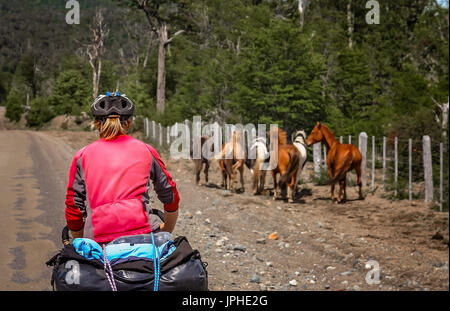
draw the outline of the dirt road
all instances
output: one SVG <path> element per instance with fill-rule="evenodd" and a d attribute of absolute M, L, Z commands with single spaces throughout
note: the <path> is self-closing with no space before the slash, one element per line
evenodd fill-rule
<path fill-rule="evenodd" d="M 0 208 L 1 212 L 0 225 L 1 229 L 0 242 L 2 246 L 0 252 L 3 263 L 0 267 L 0 290 L 43 290 L 50 289 L 49 276 L 49 269 L 45 267 L 45 261 L 61 246 L 58 238 L 60 230 L 63 224 L 64 199 L 67 174 L 72 152 L 67 148 L 66 144 L 44 134 L 28 131 L 0 131 L 0 179 L 2 183 L 0 190 Z"/>
<path fill-rule="evenodd" d="M 186 235 L 194 248 L 198 248 L 208 265 L 210 290 L 449 290 L 448 258 L 448 213 L 435 212 L 421 202 L 393 201 L 380 198 L 380 194 L 368 195 L 364 201 L 354 200 L 357 196 L 356 188 L 348 190 L 349 202 L 338 205 L 330 202 L 328 187 L 321 187 L 310 184 L 302 184 L 296 202 L 291 205 L 282 200 L 273 201 L 270 196 L 271 177 L 267 176 L 267 190 L 264 196 L 251 196 L 250 173 L 245 170 L 246 192 L 234 194 L 219 188 L 220 178 L 217 166 L 213 165 L 210 170 L 210 185 L 197 186 L 193 183 L 192 162 L 184 160 L 172 160 L 165 157 L 166 164 L 178 185 L 181 197 L 180 216 L 174 235 Z M 64 198 L 68 169 L 75 150 L 96 139 L 96 134 L 87 132 L 60 132 L 0 131 L 0 178 L 2 182 L 0 208 L 2 215 L 0 219 L 3 264 L 0 268 L 0 290 L 48 290 L 51 270 L 43 264 L 60 247 L 59 231 L 64 223 Z M 366 275 L 375 267 L 365 268 L 372 259 L 379 265 L 380 281 L 377 285 L 366 282 Z M 155 198 L 154 206 L 161 209 L 161 204 Z M 277 239 L 269 239 L 270 233 L 276 233 Z"/>

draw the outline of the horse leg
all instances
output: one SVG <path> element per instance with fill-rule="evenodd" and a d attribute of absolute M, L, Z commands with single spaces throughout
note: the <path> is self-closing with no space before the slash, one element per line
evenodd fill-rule
<path fill-rule="evenodd" d="M 294 174 L 291 179 L 291 181 L 289 185 L 288 186 L 288 190 L 287 188 L 288 194 L 288 201 L 289 203 L 293 203 L 294 201 L 295 192 L 296 184 L 296 174 Z"/>
<path fill-rule="evenodd" d="M 222 189 L 223 187 L 226 191 L 227 187 L 227 177 L 228 179 L 227 172 L 224 170 L 222 170 Z"/>
<path fill-rule="evenodd" d="M 283 199 L 284 198 L 286 194 L 285 190 L 288 190 L 284 188 L 284 186 L 283 184 L 281 188 L 280 186 L 280 195 Z M 280 170 L 280 180 L 283 175 L 287 173 L 286 171 Z M 286 188 L 288 188 L 288 182 L 285 183 Z"/>
<path fill-rule="evenodd" d="M 343 180 L 343 184 L 344 190 L 343 188 L 344 194 L 344 198 L 343 196 L 344 202 L 347 200 L 346 187 L 346 173 L 345 176 Z"/>
<path fill-rule="evenodd" d="M 237 185 L 236 176 L 236 171 L 234 171 L 232 165 L 230 164 L 231 165 L 227 165 L 227 170 L 229 173 L 230 183 L 231 183 L 230 187 L 232 192 L 236 192 L 236 183 Z"/>
<path fill-rule="evenodd" d="M 341 180 L 343 179 L 339 180 L 339 190 L 338 199 L 338 203 L 341 203 L 342 201 L 342 194 L 345 188 L 345 180 Z"/>
<path fill-rule="evenodd" d="M 262 171 L 260 171 L 259 182 L 259 193 L 262 193 L 264 191 L 265 181 L 266 171 L 264 170 Z"/>
<path fill-rule="evenodd" d="M 233 192 L 236 192 L 237 190 L 237 182 L 238 184 L 237 177 L 238 171 L 240 172 L 243 168 L 242 162 L 240 161 L 239 161 L 230 167 L 232 179 L 232 186 Z M 241 174 L 242 188 L 243 186 L 243 177 Z"/>
<path fill-rule="evenodd" d="M 357 175 L 357 182 L 359 189 L 359 199 L 363 199 L 362 190 L 362 185 L 361 174 L 361 170 L 360 166 L 358 166 L 355 168 Z"/>
<path fill-rule="evenodd" d="M 244 191 L 245 193 L 244 178 L 244 166 L 242 165 L 239 170 L 240 174 L 240 179 L 243 193 Z"/>
<path fill-rule="evenodd" d="M 331 183 L 331 201 L 334 202 L 335 183 Z M 328 171 L 330 178 L 331 180 L 333 177 L 334 173 L 331 167 L 330 168 L 329 166 Z"/>
<path fill-rule="evenodd" d="M 274 191 L 273 200 L 276 200 L 277 198 L 277 180 L 276 176 L 277 174 L 273 169 L 272 173 L 274 186 Z"/>
<path fill-rule="evenodd" d="M 198 185 L 200 180 L 201 164 L 201 163 L 199 164 L 197 160 L 194 160 L 194 165 L 195 181 L 196 185 Z"/>
<path fill-rule="evenodd" d="M 208 178 L 209 166 L 209 161 L 207 161 L 206 160 L 205 165 L 204 171 L 206 184 L 210 183 L 209 182 Z"/>
<path fill-rule="evenodd" d="M 259 175 L 260 172 L 256 170 L 254 170 L 253 173 L 253 195 L 254 195 L 258 194 L 259 188 L 257 187 L 259 187 L 258 183 Z"/>

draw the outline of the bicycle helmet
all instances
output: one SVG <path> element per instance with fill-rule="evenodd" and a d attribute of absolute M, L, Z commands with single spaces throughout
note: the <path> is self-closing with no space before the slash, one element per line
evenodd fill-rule
<path fill-rule="evenodd" d="M 129 117 L 133 116 L 134 110 L 134 105 L 132 101 L 124 94 L 120 94 L 117 92 L 112 96 L 108 91 L 107 94 L 98 96 L 91 106 L 91 111 L 93 116 L 97 119 L 104 120 L 110 116 L 115 115 L 120 116 L 121 121 L 126 121 Z"/>

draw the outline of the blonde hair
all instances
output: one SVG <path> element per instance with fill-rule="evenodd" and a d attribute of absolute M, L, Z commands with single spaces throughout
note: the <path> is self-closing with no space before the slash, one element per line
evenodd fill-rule
<path fill-rule="evenodd" d="M 131 125 L 131 118 L 126 121 L 120 121 L 119 116 L 114 115 L 110 116 L 103 122 L 100 120 L 93 121 L 99 131 L 100 137 L 106 140 L 113 140 L 119 136 L 128 134 L 127 132 Z"/>

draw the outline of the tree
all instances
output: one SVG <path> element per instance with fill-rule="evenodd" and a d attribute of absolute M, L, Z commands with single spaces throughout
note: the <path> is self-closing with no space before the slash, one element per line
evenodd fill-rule
<path fill-rule="evenodd" d="M 300 28 L 303 29 L 304 23 L 304 18 L 306 6 L 306 0 L 298 0 L 298 9 L 300 16 Z"/>
<path fill-rule="evenodd" d="M 172 20 L 177 20 L 182 14 L 182 12 L 187 4 L 187 1 L 175 1 L 159 0 L 155 1 L 143 0 L 137 0 L 133 1 L 129 0 L 118 1 L 124 4 L 136 7 L 144 12 L 147 18 L 151 31 L 157 34 L 158 41 L 159 45 L 158 50 L 158 65 L 157 92 L 157 110 L 159 113 L 163 113 L 165 109 L 166 95 L 166 55 L 168 47 L 175 37 L 186 31 L 183 29 L 177 30 L 172 36 L 168 35 L 172 24 L 176 24 Z"/>
<path fill-rule="evenodd" d="M 92 22 L 90 29 L 92 33 L 92 42 L 86 45 L 86 53 L 89 58 L 89 63 L 92 68 L 92 84 L 93 92 L 92 94 L 94 99 L 98 97 L 100 80 L 102 69 L 102 58 L 105 52 L 105 48 L 104 46 L 106 38 L 108 37 L 109 31 L 104 23 L 104 14 L 102 9 L 98 9 Z"/>
<path fill-rule="evenodd" d="M 332 84 L 331 89 L 330 96 L 344 117 L 344 119 L 339 120 L 339 124 L 332 124 L 332 127 L 339 129 L 346 134 L 355 134 L 360 131 L 364 131 L 368 121 L 373 117 L 373 112 L 380 108 L 377 100 L 378 90 L 372 79 L 370 68 L 367 64 L 367 55 L 361 49 L 352 49 L 346 48 L 337 56 L 334 68 L 330 78 Z"/>
<path fill-rule="evenodd" d="M 25 105 L 25 99 L 21 92 L 13 87 L 8 94 L 6 102 L 6 112 L 5 116 L 11 121 L 17 122 L 20 121 L 22 113 L 24 112 L 23 106 Z"/>
<path fill-rule="evenodd" d="M 56 80 L 55 87 L 52 94 L 49 99 L 50 105 L 52 110 L 56 115 L 69 114 L 75 115 L 80 113 L 82 111 L 87 110 L 91 101 L 89 98 L 91 93 L 88 80 L 77 70 L 69 69 L 71 70 L 64 71 L 59 74 Z"/>
<path fill-rule="evenodd" d="M 38 81 L 36 75 L 36 57 L 31 52 L 27 52 L 22 55 L 16 69 L 14 77 L 17 83 L 22 84 L 31 90 L 32 96 L 35 97 L 37 92 L 37 85 Z"/>
<path fill-rule="evenodd" d="M 247 37 L 242 40 L 247 43 L 242 47 L 234 75 L 233 92 L 231 99 L 230 107 L 241 120 L 235 121 L 259 123 L 277 123 L 292 130 L 311 128 L 315 122 L 325 117 L 324 102 L 322 95 L 322 84 L 320 76 L 325 70 L 323 59 L 320 55 L 314 52 L 308 36 L 304 35 L 297 25 L 290 21 L 269 17 L 265 26 L 258 23 L 252 28 L 247 27 Z M 262 11 L 258 14 L 268 14 Z"/>
<path fill-rule="evenodd" d="M 353 26 L 352 7 L 352 0 L 348 0 L 347 5 L 347 16 L 348 34 L 348 40 L 349 48 L 352 49 L 353 45 Z"/>
<path fill-rule="evenodd" d="M 445 141 L 447 137 L 448 120 L 449 112 L 449 99 L 447 96 L 447 102 L 445 103 L 439 103 L 433 98 L 432 98 L 440 112 L 435 114 L 435 118 L 437 122 L 440 126 L 442 130 L 442 135 Z"/>
<path fill-rule="evenodd" d="M 155 38 L 156 34 L 154 32 L 150 31 L 148 26 L 141 16 L 135 14 L 134 10 L 127 9 L 124 22 L 123 27 L 126 32 L 128 40 L 127 41 L 127 46 L 125 49 L 121 47 L 119 50 L 122 63 L 127 67 L 135 71 L 139 70 L 139 67 L 145 68 L 147 66 L 150 54 L 156 42 Z M 144 53 L 143 61 L 141 59 Z"/>
<path fill-rule="evenodd" d="M 30 105 L 31 107 L 26 116 L 27 125 L 31 127 L 39 127 L 43 124 L 51 120 L 55 116 L 54 113 L 50 107 L 48 102 L 48 98 L 41 97 L 37 97 L 31 101 Z"/>

